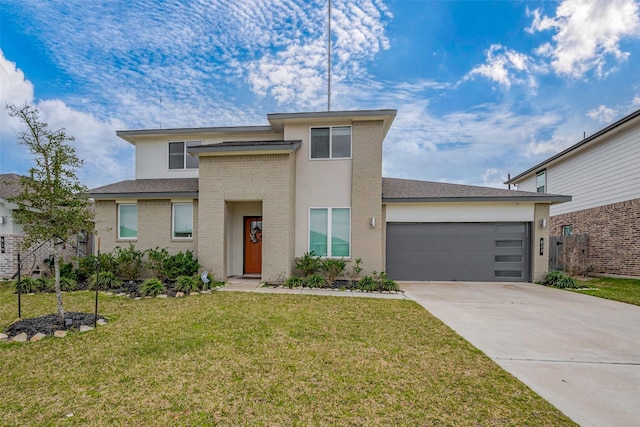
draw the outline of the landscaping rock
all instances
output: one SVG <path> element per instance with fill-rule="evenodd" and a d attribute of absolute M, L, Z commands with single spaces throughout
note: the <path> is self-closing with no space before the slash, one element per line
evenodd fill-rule
<path fill-rule="evenodd" d="M 166 294 L 160 294 L 156 297 L 159 298 L 166 298 L 169 296 Z"/>
<path fill-rule="evenodd" d="M 200 293 L 196 291 L 193 291 L 189 293 L 189 296 L 193 296 L 201 294 Z"/>
<path fill-rule="evenodd" d="M 8 335 L 3 333 L 0 333 L 0 340 L 6 340 L 8 339 Z"/>
<path fill-rule="evenodd" d="M 67 333 L 67 331 L 61 330 L 56 330 L 53 335 L 57 338 L 62 338 L 66 337 Z"/>
<path fill-rule="evenodd" d="M 184 293 L 182 292 L 176 292 L 176 293 L 175 297 L 178 298 L 183 297 L 184 295 Z"/>
<path fill-rule="evenodd" d="M 45 334 L 38 332 L 29 340 L 32 342 L 36 342 L 41 340 L 45 338 L 46 336 Z"/>
<path fill-rule="evenodd" d="M 210 294 L 211 292 L 211 290 L 204 290 L 200 292 L 203 294 Z"/>
<path fill-rule="evenodd" d="M 142 299 L 142 297 L 135 297 L 134 300 L 137 301 Z"/>
<path fill-rule="evenodd" d="M 103 319 L 98 319 L 97 324 L 97 325 L 102 326 L 103 326 L 107 324 L 107 321 Z"/>
<path fill-rule="evenodd" d="M 80 332 L 87 332 L 93 330 L 94 328 L 90 326 L 86 325 L 81 325 L 79 329 Z"/>
<path fill-rule="evenodd" d="M 127 295 L 126 293 L 122 292 L 115 295 L 118 297 L 126 297 Z"/>
<path fill-rule="evenodd" d="M 26 333 L 24 332 L 21 333 L 13 337 L 12 340 L 14 342 L 26 342 L 28 337 Z"/>

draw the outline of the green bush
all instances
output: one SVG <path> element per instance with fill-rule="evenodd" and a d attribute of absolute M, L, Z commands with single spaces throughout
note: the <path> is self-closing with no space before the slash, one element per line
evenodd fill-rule
<path fill-rule="evenodd" d="M 77 288 L 77 281 L 74 279 L 70 277 L 60 277 L 60 286 L 62 291 L 70 292 L 71 291 L 75 291 Z"/>
<path fill-rule="evenodd" d="M 342 259 L 327 258 L 322 261 L 320 268 L 323 273 L 328 284 L 332 285 L 336 278 L 340 276 L 344 271 L 346 266 L 346 262 Z"/>
<path fill-rule="evenodd" d="M 16 281 L 15 286 L 16 292 L 20 291 L 20 293 L 29 293 L 33 292 L 38 289 L 37 288 L 36 284 L 34 279 L 30 277 L 23 277 L 25 278 L 21 278 L 20 282 Z"/>
<path fill-rule="evenodd" d="M 53 292 L 55 288 L 55 279 L 53 278 L 46 279 L 41 277 L 34 279 L 34 291 L 43 292 Z"/>
<path fill-rule="evenodd" d="M 284 285 L 285 286 L 291 289 L 291 288 L 298 287 L 302 287 L 304 284 L 304 279 L 300 277 L 289 277 L 289 278 L 285 280 Z"/>
<path fill-rule="evenodd" d="M 88 280 L 91 275 L 95 274 L 97 261 L 97 257 L 92 255 L 91 255 L 77 259 L 78 263 L 78 267 L 75 273 L 75 279 L 79 282 L 84 282 Z"/>
<path fill-rule="evenodd" d="M 200 287 L 198 282 L 200 281 L 198 277 L 188 276 L 178 276 L 175 283 L 174 287 L 176 291 L 181 292 L 187 293 L 199 290 Z"/>
<path fill-rule="evenodd" d="M 352 266 L 352 270 L 350 274 L 350 277 L 352 285 L 357 282 L 360 278 L 360 273 L 361 273 L 363 269 L 361 266 L 362 262 L 362 258 L 357 258 Z"/>
<path fill-rule="evenodd" d="M 377 275 L 374 278 L 377 283 L 377 290 L 381 292 L 399 292 L 400 288 L 395 281 L 387 277 L 385 272 L 382 272 Z"/>
<path fill-rule="evenodd" d="M 304 286 L 308 287 L 309 288 L 319 288 L 324 287 L 326 283 L 324 277 L 321 276 L 317 274 L 312 274 L 304 279 Z"/>
<path fill-rule="evenodd" d="M 135 249 L 134 243 L 130 243 L 127 248 L 116 247 L 113 254 L 115 260 L 117 265 L 117 272 L 119 275 L 127 280 L 136 280 L 139 278 L 142 265 L 142 259 L 145 252 Z"/>
<path fill-rule="evenodd" d="M 70 261 L 69 263 L 61 262 L 59 267 L 60 269 L 60 275 L 61 279 L 63 277 L 70 278 L 74 279 L 76 275 L 73 269 L 73 265 Z"/>
<path fill-rule="evenodd" d="M 561 270 L 555 270 L 548 273 L 542 283 L 543 285 L 548 286 L 554 287 L 562 289 L 575 289 L 579 288 L 577 280 L 569 276 Z"/>
<path fill-rule="evenodd" d="M 316 254 L 312 251 L 304 254 L 303 257 L 297 260 L 295 266 L 298 269 L 302 271 L 304 277 L 308 277 L 315 274 L 321 270 L 322 262 L 320 258 L 314 255 Z"/>
<path fill-rule="evenodd" d="M 165 287 L 163 282 L 155 278 L 151 278 L 144 281 L 140 287 L 140 294 L 143 296 L 155 296 L 165 293 Z"/>
<path fill-rule="evenodd" d="M 375 281 L 373 277 L 369 276 L 363 276 L 357 283 L 357 288 L 360 290 L 364 292 L 371 292 L 376 290 L 378 286 L 377 282 Z"/>
<path fill-rule="evenodd" d="M 159 278 L 160 280 L 164 280 L 167 278 L 164 271 L 165 267 L 165 263 L 169 256 L 168 250 L 165 248 L 161 248 L 157 247 L 154 249 L 147 249 L 145 253 L 147 257 L 147 261 L 145 267 L 152 271 L 155 277 Z"/>
<path fill-rule="evenodd" d="M 121 282 L 118 278 L 113 272 L 109 271 L 100 271 L 98 275 L 94 274 L 89 277 L 89 289 L 96 290 L 103 290 L 112 289 L 117 287 L 121 285 Z"/>
<path fill-rule="evenodd" d="M 168 257 L 164 260 L 163 271 L 165 277 L 172 280 L 180 276 L 191 276 L 195 275 L 201 266 L 193 255 L 193 251 L 185 251 Z"/>

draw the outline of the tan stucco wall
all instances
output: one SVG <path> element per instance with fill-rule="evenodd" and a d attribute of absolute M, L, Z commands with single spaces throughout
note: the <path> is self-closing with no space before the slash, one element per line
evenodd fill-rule
<path fill-rule="evenodd" d="M 542 281 L 548 271 L 549 257 L 549 225 L 549 204 L 536 204 L 532 229 L 532 278 L 534 282 Z M 540 255 L 540 239 L 544 239 L 544 248 L 543 255 Z M 547 225 L 543 227 L 542 222 L 544 219 Z"/>
<path fill-rule="evenodd" d="M 262 237 L 263 251 L 262 280 L 275 280 L 281 277 L 288 277 L 291 273 L 294 253 L 295 195 L 295 158 L 293 154 L 262 155 L 230 156 L 200 156 L 200 167 L 199 196 L 201 202 L 199 210 L 201 221 L 199 229 L 199 259 L 201 264 L 218 278 L 226 278 L 228 274 L 228 245 L 234 244 L 228 240 L 226 230 L 231 224 L 229 217 L 233 210 L 233 202 L 253 201 L 262 203 L 263 231 Z"/>
<path fill-rule="evenodd" d="M 100 241 L 100 249 L 102 253 L 111 252 L 116 246 L 127 247 L 130 242 L 135 244 L 136 249 L 143 250 L 158 247 L 167 249 L 171 255 L 183 251 L 192 250 L 197 257 L 198 202 L 198 200 L 193 200 L 193 221 L 194 239 L 172 239 L 172 199 L 134 200 L 124 200 L 120 202 L 137 203 L 138 207 L 138 239 L 117 239 L 117 202 L 113 200 L 98 200 L 95 205 L 96 213 L 96 227 L 97 237 Z M 180 198 L 180 202 L 187 201 Z"/>
<path fill-rule="evenodd" d="M 368 274 L 374 270 L 379 272 L 384 270 L 384 258 L 383 237 L 384 219 L 382 215 L 382 144 L 384 137 L 383 121 L 354 121 L 352 132 L 352 194 L 351 207 L 352 259 L 362 258 L 363 274 Z M 375 220 L 375 227 L 370 227 L 370 220 L 373 216 Z"/>

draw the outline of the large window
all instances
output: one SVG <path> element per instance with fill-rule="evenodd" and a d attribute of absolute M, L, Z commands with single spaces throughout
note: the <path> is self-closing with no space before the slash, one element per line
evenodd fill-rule
<path fill-rule="evenodd" d="M 184 142 L 169 142 L 169 169 L 189 169 L 198 168 L 198 157 L 189 155 L 187 152 L 188 147 L 202 145 L 202 141 L 186 141 Z"/>
<path fill-rule="evenodd" d="M 345 158 L 351 158 L 351 126 L 337 126 L 333 127 L 315 127 L 310 129 L 310 159 L 316 159 Z"/>
<path fill-rule="evenodd" d="M 175 239 L 191 239 L 193 236 L 193 203 L 173 203 L 173 216 L 172 237 Z"/>
<path fill-rule="evenodd" d="M 311 208 L 309 215 L 309 251 L 314 252 L 316 256 L 335 257 L 350 257 L 350 208 Z"/>
<path fill-rule="evenodd" d="M 537 173 L 536 178 L 536 188 L 538 193 L 545 193 L 546 191 L 546 170 Z"/>
<path fill-rule="evenodd" d="M 118 239 L 136 239 L 137 237 L 138 226 L 137 215 L 137 204 L 120 204 L 118 207 Z"/>

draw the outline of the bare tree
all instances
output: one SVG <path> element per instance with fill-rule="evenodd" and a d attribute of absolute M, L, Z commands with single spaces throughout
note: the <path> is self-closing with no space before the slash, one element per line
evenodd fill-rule
<path fill-rule="evenodd" d="M 75 149 L 68 144 L 74 141 L 73 137 L 66 134 L 64 129 L 49 131 L 47 123 L 41 121 L 37 109 L 28 105 L 17 107 L 12 104 L 8 104 L 9 115 L 17 118 L 29 128 L 18 135 L 18 143 L 26 147 L 33 157 L 35 165 L 29 169 L 29 176 L 21 178 L 21 192 L 10 200 L 19 206 L 14 215 L 14 220 L 23 227 L 24 233 L 23 246 L 28 248 L 37 243 L 52 240 L 51 253 L 54 263 L 55 287 L 58 315 L 63 320 L 64 312 L 60 282 L 60 270 L 59 266 L 63 243 L 80 232 L 93 230 L 93 212 L 87 196 L 88 192 L 86 187 L 80 184 L 75 172 L 81 167 L 82 161 L 75 155 Z"/>

